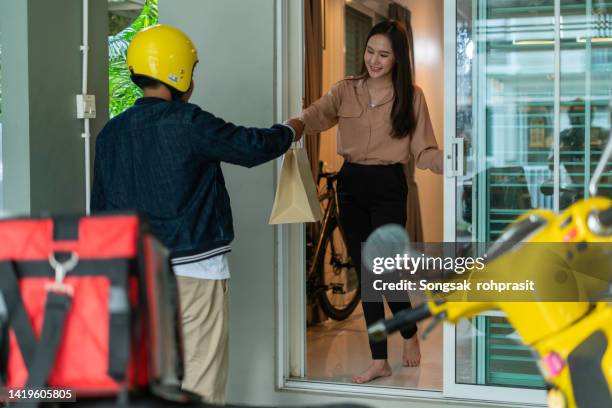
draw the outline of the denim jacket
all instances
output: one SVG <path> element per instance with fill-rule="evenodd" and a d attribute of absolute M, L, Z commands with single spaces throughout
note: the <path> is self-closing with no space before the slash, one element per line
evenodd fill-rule
<path fill-rule="evenodd" d="M 220 163 L 226 162 L 247 167 L 256 166 L 280 156 L 290 147 L 293 136 L 290 129 L 279 124 L 268 129 L 248 128 L 234 125 L 212 115 L 193 104 L 147 97 L 138 100 L 133 107 L 109 121 L 97 137 L 91 207 L 93 212 L 135 210 L 147 216 L 156 234 L 170 250 L 173 265 L 195 262 L 229 251 L 229 245 L 234 237 L 230 201 L 225 185 Z"/>

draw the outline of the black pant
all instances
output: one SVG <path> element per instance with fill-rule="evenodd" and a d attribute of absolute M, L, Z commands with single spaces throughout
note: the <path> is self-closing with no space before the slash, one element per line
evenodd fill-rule
<path fill-rule="evenodd" d="M 337 186 L 340 221 L 346 235 L 349 254 L 353 261 L 360 265 L 357 269 L 361 274 L 369 272 L 362 264 L 361 245 L 374 230 L 383 225 L 392 223 L 405 226 L 407 218 L 407 186 L 402 164 L 384 165 L 364 165 L 349 163 L 345 163 L 339 174 Z M 384 317 L 383 293 L 380 292 L 380 301 L 362 303 L 366 325 L 369 326 Z M 370 342 L 371 355 L 373 359 L 387 359 L 387 342 Z M 384 295 L 393 314 L 411 307 L 407 292 L 406 300 L 402 302 L 389 302 L 390 296 Z M 417 326 L 413 326 L 402 329 L 401 334 L 406 340 L 416 334 Z"/>

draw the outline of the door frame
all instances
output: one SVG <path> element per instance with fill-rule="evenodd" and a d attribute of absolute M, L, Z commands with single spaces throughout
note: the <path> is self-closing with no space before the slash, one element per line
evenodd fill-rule
<path fill-rule="evenodd" d="M 502 387 L 467 386 L 454 383 L 454 348 L 454 326 L 444 325 L 444 340 L 443 391 L 433 391 L 327 382 L 305 379 L 306 367 L 306 351 L 305 266 L 305 229 L 303 225 L 292 224 L 275 226 L 277 255 L 276 286 L 277 329 L 275 334 L 277 347 L 276 376 L 276 386 L 278 390 L 304 392 L 351 397 L 374 397 L 382 406 L 395 401 L 438 401 L 443 404 L 455 403 L 490 406 L 492 402 L 498 406 L 544 406 L 540 404 L 533 404 L 533 399 L 526 400 L 518 399 L 515 392 L 511 398 L 498 398 L 498 394 L 509 390 Z M 276 121 L 281 122 L 291 115 L 299 113 L 304 92 L 303 1 L 275 0 L 275 40 L 276 54 L 275 107 Z M 444 125 L 445 146 L 453 146 L 455 131 L 455 40 L 454 36 L 455 10 L 454 0 L 444 0 L 445 28 L 445 121 Z M 453 242 L 455 213 L 454 178 L 444 177 L 444 209 L 445 213 L 444 240 Z M 278 180 L 282 159 L 276 161 L 275 184 Z M 445 173 L 448 169 L 452 157 L 447 155 L 445 161 Z"/>

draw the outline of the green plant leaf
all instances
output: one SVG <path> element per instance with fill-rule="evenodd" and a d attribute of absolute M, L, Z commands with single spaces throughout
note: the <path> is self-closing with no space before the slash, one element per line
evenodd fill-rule
<path fill-rule="evenodd" d="M 109 36 L 108 40 L 109 48 L 109 109 L 111 118 L 131 107 L 138 98 L 142 97 L 142 91 L 132 83 L 126 61 L 127 50 L 132 39 L 138 32 L 147 27 L 157 24 L 158 20 L 158 0 L 146 0 L 142 11 L 132 24 L 115 35 Z"/>

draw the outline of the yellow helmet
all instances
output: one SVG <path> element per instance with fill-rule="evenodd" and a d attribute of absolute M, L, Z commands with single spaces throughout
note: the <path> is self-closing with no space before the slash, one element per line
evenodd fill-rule
<path fill-rule="evenodd" d="M 127 64 L 130 71 L 133 75 L 141 75 L 153 78 L 182 92 L 186 92 L 190 86 L 192 78 L 193 69 L 198 60 L 197 51 L 189 37 L 179 29 L 166 25 L 156 25 L 142 30 L 134 36 L 127 50 Z"/>

